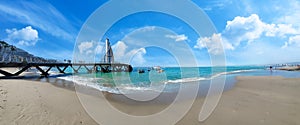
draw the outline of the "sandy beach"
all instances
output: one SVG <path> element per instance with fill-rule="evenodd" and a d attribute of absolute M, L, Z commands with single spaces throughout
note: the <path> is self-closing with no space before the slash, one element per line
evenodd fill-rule
<path fill-rule="evenodd" d="M 44 125 L 48 124 L 55 125 L 78 125 L 82 124 L 91 125 L 95 125 L 98 124 L 92 120 L 87 114 L 84 110 L 79 101 L 74 90 L 69 87 L 65 88 L 52 85 L 45 82 L 41 82 L 22 80 L 0 80 L 0 100 L 0 125 Z"/>
<path fill-rule="evenodd" d="M 177 124 L 180 125 L 231 125 L 235 124 L 252 125 L 256 124 L 273 125 L 295 125 L 300 124 L 299 116 L 300 118 L 300 91 L 300 78 L 267 77 L 259 76 L 241 76 L 236 78 L 237 80 L 236 86 L 231 90 L 224 92 L 220 101 L 216 109 L 210 117 L 205 122 L 198 122 L 198 117 L 204 98 L 197 98 L 191 109 Z M 81 105 L 73 86 L 60 84 L 60 86 L 50 84 L 46 82 L 23 80 L 4 80 L 0 79 L 0 125 L 28 124 L 35 125 L 45 124 L 64 125 L 78 124 L 92 125 L 97 124 L 88 114 Z M 144 103 L 144 105 L 138 104 L 126 103 L 119 101 L 111 100 L 111 104 L 115 107 L 126 113 L 136 115 L 145 115 L 152 114 L 168 106 L 168 104 Z M 98 98 L 95 100 L 104 99 L 93 96 L 85 95 L 89 98 Z M 106 98 L 108 98 L 115 95 L 110 95 Z M 91 107 L 95 109 L 100 107 Z M 117 120 L 112 118 L 111 120 Z"/>
<path fill-rule="evenodd" d="M 300 113 L 300 101 L 299 97 L 300 95 L 299 91 L 300 87 L 300 79 L 291 79 L 279 77 L 250 76 L 242 76 L 237 78 L 238 81 L 236 85 L 233 89 L 223 93 L 222 97 L 217 107 L 213 113 L 205 122 L 201 123 L 192 122 L 191 124 L 216 125 L 256 125 L 260 124 L 267 125 L 295 125 L 300 124 L 300 119 L 299 121 Z M 193 116 L 200 112 L 195 104 L 193 108 L 189 113 L 183 120 L 178 123 L 182 125 L 195 118 L 198 116 Z M 201 103 L 201 101 L 197 100 L 196 103 Z M 196 117 L 191 119 L 190 117 Z"/>

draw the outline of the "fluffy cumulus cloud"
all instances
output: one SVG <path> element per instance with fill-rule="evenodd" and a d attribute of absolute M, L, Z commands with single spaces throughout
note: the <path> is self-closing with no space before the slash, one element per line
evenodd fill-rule
<path fill-rule="evenodd" d="M 217 55 L 224 53 L 224 50 L 234 50 L 234 48 L 231 44 L 226 41 L 223 40 L 221 34 L 214 34 L 210 37 L 200 37 L 197 41 L 196 46 L 195 44 L 194 48 L 202 49 L 203 48 L 207 48 L 208 52 L 212 54 Z"/>
<path fill-rule="evenodd" d="M 271 37 L 275 37 L 277 36 L 282 37 L 286 37 L 286 35 L 294 35 L 298 33 L 297 29 L 291 24 L 276 24 L 278 25 L 272 24 L 266 24 L 264 27 L 266 33 L 265 34 L 266 36 Z"/>
<path fill-rule="evenodd" d="M 231 21 L 227 21 L 227 24 L 225 30 L 223 31 L 223 35 L 232 42 L 235 46 L 239 45 L 241 41 L 246 41 L 250 42 L 260 37 L 264 30 L 264 26 L 265 24 L 259 19 L 258 15 L 254 14 L 250 15 L 252 16 L 246 17 L 242 17 L 238 16 L 236 17 Z"/>
<path fill-rule="evenodd" d="M 270 0 L 258 1 L 248 0 L 245 0 L 241 1 L 236 1 L 242 5 L 241 10 L 242 11 L 246 10 L 246 13 L 250 14 L 257 13 L 265 19 L 277 24 L 291 24 L 295 25 L 300 26 L 299 19 L 300 21 L 300 1 L 298 0 L 278 1 Z"/>
<path fill-rule="evenodd" d="M 90 41 L 85 41 L 81 42 L 76 45 L 76 49 L 74 53 L 73 52 L 73 57 L 75 61 L 93 62 L 97 61 L 95 62 L 103 61 L 104 51 L 105 43 L 103 42 L 97 42 L 92 40 Z"/>
<path fill-rule="evenodd" d="M 104 49 L 104 43 L 100 42 L 100 43 L 96 45 L 95 52 L 96 54 L 100 54 L 104 53 L 103 47 Z"/>
<path fill-rule="evenodd" d="M 85 42 L 81 42 L 78 46 L 79 51 L 82 55 L 82 53 L 86 53 L 90 52 L 89 49 L 90 51 L 93 46 L 94 42 L 95 41 L 89 41 L 91 42 L 87 41 Z"/>
<path fill-rule="evenodd" d="M 101 54 L 105 52 L 103 52 L 104 44 L 104 43 L 92 41 L 84 41 L 86 42 L 81 42 L 78 46 L 79 53 L 82 54 Z"/>
<path fill-rule="evenodd" d="M 248 17 L 242 17 L 238 16 L 236 17 L 232 20 L 227 22 L 226 28 L 223 30 L 221 34 L 214 34 L 210 37 L 200 37 L 197 41 L 196 46 L 195 44 L 194 48 L 200 48 L 198 49 L 207 48 L 210 53 L 216 55 L 221 54 L 223 50 L 233 50 L 241 45 L 242 41 L 247 43 L 246 45 L 256 40 L 262 41 L 259 39 L 266 38 L 273 38 L 284 39 L 284 38 L 288 39 L 288 41 L 284 43 L 282 43 L 283 47 L 281 48 L 285 48 L 292 45 L 299 45 L 299 34 L 299 29 L 291 24 L 276 24 L 263 22 L 257 14 L 253 14 Z"/>
<path fill-rule="evenodd" d="M 141 65 L 145 63 L 146 61 L 144 57 L 145 54 L 147 53 L 145 48 L 135 48 L 131 49 L 122 41 L 118 41 L 116 44 L 112 45 L 112 48 L 114 53 L 115 61 L 124 62 L 128 63 L 131 62 L 131 64 L 136 65 Z"/>
<path fill-rule="evenodd" d="M 8 36 L 6 40 L 7 40 L 14 43 L 16 42 L 17 44 L 27 46 L 32 46 L 36 44 L 39 40 L 38 32 L 37 30 L 32 28 L 31 26 L 28 26 L 19 30 L 15 28 L 11 29 L 6 29 L 6 34 L 7 32 Z"/>
<path fill-rule="evenodd" d="M 227 39 L 231 42 L 236 46 L 237 46 L 242 42 L 244 41 L 251 42 L 262 37 L 286 37 L 290 35 L 294 35 L 298 33 L 299 33 L 295 27 L 294 28 L 292 24 L 269 24 L 262 21 L 257 14 L 253 14 L 248 17 L 242 17 L 238 16 L 233 19 L 232 21 L 228 21 L 225 29 L 222 34 Z"/>
<path fill-rule="evenodd" d="M 281 47 L 283 48 L 287 48 L 289 46 L 293 46 L 300 47 L 300 35 L 298 35 L 290 37 L 288 41 L 284 43 L 286 44 L 285 45 Z"/>
<path fill-rule="evenodd" d="M 130 57 L 131 57 L 131 62 L 135 65 L 142 65 L 146 63 L 146 59 L 144 57 L 145 54 L 147 53 L 145 48 L 139 48 L 141 49 L 136 49 L 129 52 L 127 56 Z"/>
<path fill-rule="evenodd" d="M 166 35 L 167 38 L 169 38 L 173 39 L 177 42 L 184 41 L 188 40 L 188 37 L 184 34 L 180 34 L 182 35 Z"/>
<path fill-rule="evenodd" d="M 126 53 L 126 51 L 128 47 L 124 42 L 120 41 L 117 42 L 117 43 L 112 46 L 112 48 L 114 51 L 114 56 L 118 58 L 118 57 L 121 58 L 119 57 L 124 57 Z"/>
<path fill-rule="evenodd" d="M 111 46 L 113 51 L 114 57 L 116 62 L 131 63 L 135 65 L 141 65 L 146 62 L 144 58 L 144 56 L 146 53 L 146 52 L 145 48 L 130 48 L 126 43 L 122 41 L 118 41 L 118 42 L 114 44 Z M 89 41 L 84 41 L 86 42 L 82 42 L 77 46 L 79 51 L 80 52 L 76 55 L 80 55 L 78 59 L 80 60 L 84 60 L 93 61 L 94 59 L 102 61 L 103 57 L 105 53 L 105 43 L 101 42 Z"/>

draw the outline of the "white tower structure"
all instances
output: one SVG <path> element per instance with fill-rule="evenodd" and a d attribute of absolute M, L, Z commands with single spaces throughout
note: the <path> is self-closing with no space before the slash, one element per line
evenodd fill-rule
<path fill-rule="evenodd" d="M 105 50 L 104 63 L 113 63 L 114 62 L 114 58 L 112 49 L 110 45 L 109 39 L 107 37 L 106 42 L 106 46 Z"/>

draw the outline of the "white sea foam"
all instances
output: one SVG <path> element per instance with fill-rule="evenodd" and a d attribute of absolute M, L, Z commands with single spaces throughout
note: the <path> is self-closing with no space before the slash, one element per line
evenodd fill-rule
<path fill-rule="evenodd" d="M 167 80 L 169 81 L 165 82 L 166 84 L 169 83 L 181 83 L 192 82 L 204 80 L 207 80 L 207 78 L 201 77 L 196 77 L 192 78 L 185 78 L 173 80 Z"/>
<path fill-rule="evenodd" d="M 256 71 L 254 70 L 235 70 L 237 71 L 224 72 L 218 73 L 214 75 L 210 76 L 212 77 L 207 78 L 201 77 L 185 78 L 173 80 L 169 80 L 166 82 L 165 82 L 166 84 L 171 83 L 181 83 L 192 82 L 205 80 L 209 80 L 222 76 L 232 74 L 236 74 L 245 72 Z"/>
<path fill-rule="evenodd" d="M 127 94 L 136 92 L 147 91 L 159 91 L 155 89 L 157 88 L 155 87 L 139 87 L 128 84 L 125 84 L 119 85 L 116 87 L 108 87 L 98 84 L 97 83 L 98 79 L 99 80 L 103 78 L 90 78 L 81 76 L 77 76 L 73 75 L 75 76 L 59 77 L 57 78 L 61 79 L 74 82 L 75 84 L 80 85 L 87 86 L 101 91 L 110 92 L 108 93 L 122 94 L 126 93 Z"/>
<path fill-rule="evenodd" d="M 160 85 L 148 87 L 141 87 L 129 84 L 125 84 L 117 85 L 116 87 L 110 86 L 104 86 L 105 83 L 99 84 L 99 80 L 104 80 L 103 78 L 89 77 L 73 75 L 74 76 L 57 77 L 60 79 L 71 81 L 77 84 L 77 85 L 81 85 L 86 86 L 97 89 L 101 91 L 104 91 L 117 94 L 131 93 L 147 91 L 160 91 L 163 86 L 164 85 Z M 183 79 L 168 80 L 164 82 L 163 81 L 161 82 L 167 84 L 182 83 L 186 83 L 200 81 L 205 80 L 209 80 L 222 76 L 230 74 L 235 74 L 245 72 L 255 71 L 253 70 L 237 70 L 235 71 L 218 73 L 207 78 L 203 77 L 181 78 Z"/>
<path fill-rule="evenodd" d="M 59 77 L 57 78 L 61 79 L 74 82 L 75 84 L 79 85 L 86 86 L 102 91 L 104 91 L 112 93 L 121 94 L 117 90 L 111 87 L 107 87 L 103 86 L 97 84 L 97 80 L 103 79 L 101 78 L 91 78 L 79 76 L 73 75 L 74 76 Z"/>
<path fill-rule="evenodd" d="M 159 88 L 164 86 L 158 86 L 144 87 L 140 87 L 127 84 L 126 85 L 122 85 L 118 86 L 118 90 L 122 93 L 124 94 L 125 93 L 127 94 L 141 92 L 147 92 L 145 91 L 149 92 L 151 91 L 154 92 L 161 92 L 159 91 L 163 89 Z"/>
<path fill-rule="evenodd" d="M 210 77 L 210 79 L 212 79 L 222 76 L 232 74 L 236 74 L 246 72 L 256 71 L 254 70 L 235 70 L 237 71 L 224 72 L 218 73 Z"/>

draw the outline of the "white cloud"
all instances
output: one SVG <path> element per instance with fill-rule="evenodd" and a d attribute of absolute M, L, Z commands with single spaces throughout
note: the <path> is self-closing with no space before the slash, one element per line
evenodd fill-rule
<path fill-rule="evenodd" d="M 288 42 L 285 42 L 283 46 L 281 48 L 283 49 L 288 47 Z"/>
<path fill-rule="evenodd" d="M 300 35 L 296 35 L 298 36 L 293 36 L 289 38 L 289 42 L 288 40 L 289 45 L 296 45 L 300 47 Z"/>
<path fill-rule="evenodd" d="M 111 46 L 113 50 L 114 58 L 115 62 L 129 63 L 129 62 L 134 64 L 135 65 L 140 65 L 145 62 L 145 60 L 143 56 L 147 53 L 146 52 L 145 48 L 130 48 L 122 41 L 118 41 L 118 42 L 114 44 Z M 88 61 L 93 61 L 93 59 L 100 60 L 102 60 L 105 53 L 104 51 L 105 44 L 101 42 L 89 41 L 84 41 L 86 42 L 81 42 L 78 46 L 79 53 L 77 54 L 78 58 L 78 59 Z"/>
<path fill-rule="evenodd" d="M 144 57 L 145 54 L 147 53 L 145 48 L 139 48 L 141 49 L 134 50 L 130 52 L 129 51 L 129 55 L 133 58 L 131 58 L 131 62 L 135 65 L 142 65 L 146 63 L 146 61 Z M 134 56 L 131 56 L 132 55 Z"/>
<path fill-rule="evenodd" d="M 114 51 L 114 56 L 117 58 L 123 58 L 121 57 L 125 56 L 126 52 L 126 50 L 128 47 L 124 42 L 120 41 L 117 42 L 117 43 L 112 46 L 113 51 L 114 49 L 113 53 Z"/>
<path fill-rule="evenodd" d="M 299 32 L 296 27 L 295 27 L 291 24 L 269 24 L 262 21 L 257 14 L 252 14 L 251 16 L 247 17 L 242 17 L 238 16 L 233 19 L 232 21 L 228 21 L 225 29 L 222 34 L 226 40 L 227 39 L 230 42 L 235 46 L 239 46 L 241 42 L 245 41 L 249 43 L 257 39 L 259 39 L 263 37 L 281 37 L 283 38 L 292 35 L 298 34 Z"/>
<path fill-rule="evenodd" d="M 293 36 L 289 38 L 288 42 L 285 42 L 284 46 L 281 47 L 284 48 L 285 48 L 289 46 L 293 46 L 300 47 L 300 35 L 295 35 L 297 36 Z"/>
<path fill-rule="evenodd" d="M 188 43 L 184 42 L 177 42 L 176 43 L 174 39 L 167 38 L 166 35 L 177 35 L 172 31 L 166 28 L 156 26 L 153 30 L 145 32 L 141 32 L 141 31 L 145 31 L 140 29 L 135 30 L 127 35 L 126 36 L 122 41 L 126 41 L 125 42 L 128 47 L 126 50 L 130 50 L 132 51 L 127 51 L 128 55 L 134 55 L 133 57 L 125 56 L 123 57 L 128 57 L 128 58 L 130 62 L 133 66 L 142 66 L 149 65 L 147 66 L 156 65 L 178 65 L 178 60 L 181 60 L 180 65 L 183 66 L 194 66 L 194 61 L 195 61 L 193 57 L 195 55 L 189 55 L 192 50 L 188 45 L 190 45 Z M 168 51 L 166 52 L 168 53 L 160 53 L 160 51 L 154 51 L 158 49 L 157 48 Z M 128 61 L 121 61 L 123 62 L 127 62 L 128 64 Z M 149 48 L 150 49 L 146 49 L 144 48 Z M 157 49 L 152 49 L 152 48 L 156 48 Z M 132 60 L 129 59 L 132 58 Z"/>
<path fill-rule="evenodd" d="M 6 33 L 8 34 L 7 40 L 13 42 L 17 42 L 17 44 L 27 46 L 31 46 L 35 45 L 38 41 L 39 39 L 38 32 L 37 30 L 32 28 L 31 26 L 28 26 L 19 30 L 15 29 L 16 28 L 10 29 L 6 29 Z"/>
<path fill-rule="evenodd" d="M 116 44 L 112 45 L 112 47 L 114 54 L 115 61 L 122 62 L 124 62 L 129 63 L 131 60 L 131 64 L 136 65 L 141 65 L 146 62 L 144 56 L 147 52 L 146 52 L 145 48 L 142 48 L 128 49 L 129 48 L 128 45 L 124 44 L 126 43 L 122 41 L 118 41 Z"/>
<path fill-rule="evenodd" d="M 104 53 L 104 49 L 105 43 L 101 42 L 97 42 L 92 40 L 88 41 L 84 41 L 77 44 L 76 47 L 75 53 L 73 53 L 73 58 L 75 62 L 77 61 L 92 62 L 96 62 L 103 61 Z"/>
<path fill-rule="evenodd" d="M 299 16 L 298 17 L 290 18 L 287 20 L 276 21 L 276 19 L 290 15 L 296 15 L 282 10 L 292 10 L 295 13 L 299 13 L 299 11 L 294 11 L 300 8 L 294 10 L 292 5 L 289 9 L 286 7 L 283 8 L 279 7 L 274 7 L 270 5 L 268 8 L 274 9 L 270 14 L 275 14 L 274 19 L 265 13 L 261 11 L 257 12 L 264 18 L 260 18 L 257 14 L 253 14 L 247 17 L 236 16 L 233 20 L 227 22 L 226 28 L 222 31 L 221 35 L 223 39 L 223 41 L 227 41 L 232 44 L 236 51 L 229 51 L 227 54 L 229 60 L 231 59 L 238 62 L 239 61 L 243 63 L 247 62 L 248 64 L 263 63 L 278 63 L 286 61 L 287 62 L 295 60 L 299 60 L 299 55 L 298 58 L 296 53 L 299 53 L 300 41 L 300 24 L 298 20 Z M 257 9 L 254 7 L 253 12 Z M 293 21 L 287 21 L 291 19 Z M 285 49 L 279 49 L 281 48 L 287 48 Z M 281 57 L 280 59 L 276 57 Z"/>
<path fill-rule="evenodd" d="M 96 46 L 95 51 L 96 54 L 100 54 L 104 53 L 103 46 L 104 48 L 104 43 L 101 43 L 101 42 Z"/>
<path fill-rule="evenodd" d="M 224 51 L 225 50 L 234 50 L 234 48 L 231 44 L 224 40 L 222 38 L 221 34 L 214 34 L 210 37 L 201 37 L 197 40 L 197 44 L 193 47 L 196 48 L 200 48 L 198 49 L 207 48 L 209 53 L 216 55 L 222 54 Z"/>
<path fill-rule="evenodd" d="M 299 23 L 300 17 L 300 1 L 298 0 L 289 0 L 286 2 L 279 2 L 281 3 L 277 2 L 279 1 L 275 2 L 273 0 L 269 6 L 271 8 L 274 10 L 270 11 L 273 13 L 271 14 L 276 14 L 276 16 L 273 16 L 273 21 L 277 23 L 289 24 L 293 24 L 295 26 L 300 26 L 300 21 Z M 273 9 L 274 8 L 276 8 L 276 10 Z"/>
<path fill-rule="evenodd" d="M 232 4 L 232 0 L 213 0 L 209 1 L 201 1 L 207 3 L 202 5 L 207 5 L 201 8 L 203 8 L 203 10 L 207 11 L 216 10 L 214 9 L 219 9 L 219 10 L 223 9 L 228 6 Z"/>
<path fill-rule="evenodd" d="M 180 34 L 182 35 L 166 35 L 167 38 L 169 38 L 173 39 L 177 42 L 184 41 L 188 40 L 188 37 L 184 34 Z"/>
<path fill-rule="evenodd" d="M 295 34 L 297 34 L 297 30 L 294 28 L 292 24 L 276 24 L 278 25 L 272 24 L 265 24 L 265 27 L 264 28 L 266 33 L 265 34 L 266 36 L 273 37 L 278 37 L 276 36 L 282 37 L 286 37 L 286 35 Z"/>
<path fill-rule="evenodd" d="M 87 42 L 81 42 L 78 46 L 79 51 L 81 54 L 86 53 L 86 54 L 91 53 L 91 50 L 94 45 L 95 42 L 93 41 L 89 41 L 91 42 L 85 41 Z"/>
<path fill-rule="evenodd" d="M 88 50 L 87 49 L 86 54 L 89 55 L 93 54 L 94 51 L 90 50 Z"/>
<path fill-rule="evenodd" d="M 29 25 L 31 25 L 56 37 L 62 38 L 73 42 L 75 39 L 75 30 L 76 30 L 66 18 L 54 7 L 50 4 L 46 2 L 42 1 L 37 1 L 33 2 L 27 1 L 0 1 L 0 16 L 8 21 Z"/>
<path fill-rule="evenodd" d="M 231 42 L 234 43 L 235 47 L 239 45 L 241 41 L 246 41 L 251 42 L 255 39 L 259 38 L 263 32 L 264 30 L 264 26 L 265 24 L 260 20 L 258 15 L 254 14 L 250 15 L 252 16 L 246 17 L 242 17 L 238 16 L 236 17 L 231 21 L 227 21 L 227 24 L 225 29 L 223 32 L 224 36 Z"/>
<path fill-rule="evenodd" d="M 142 32 L 146 32 L 155 30 L 156 27 L 154 26 L 145 26 L 145 27 L 137 29 L 136 31 Z"/>

